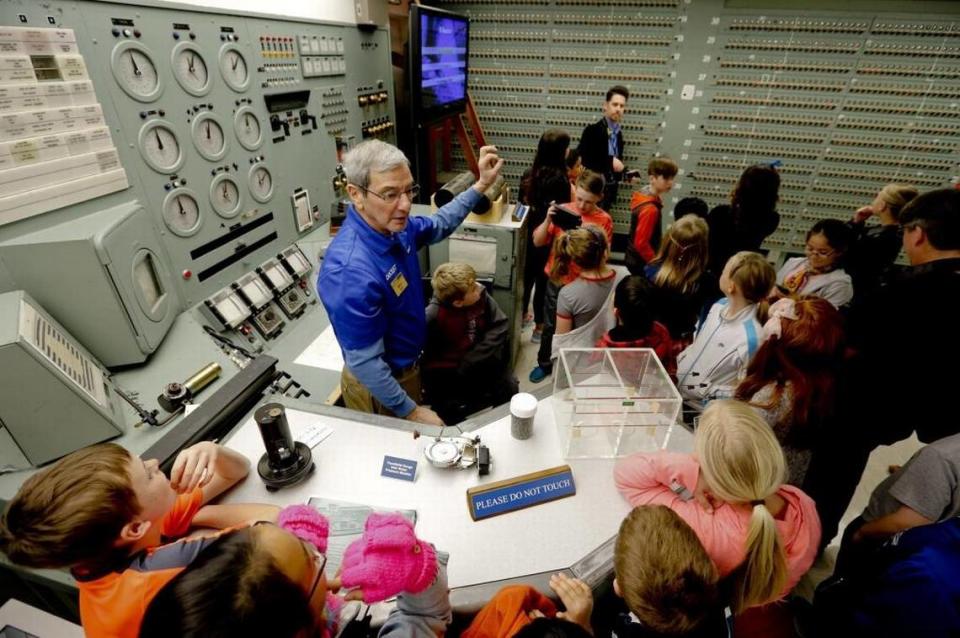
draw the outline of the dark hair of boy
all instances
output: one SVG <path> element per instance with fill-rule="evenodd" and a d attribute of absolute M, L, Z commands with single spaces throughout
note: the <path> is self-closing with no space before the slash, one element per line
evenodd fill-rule
<path fill-rule="evenodd" d="M 664 157 L 654 157 L 648 164 L 647 173 L 652 176 L 659 176 L 667 178 L 674 178 L 678 173 L 679 167 L 672 159 Z"/>
<path fill-rule="evenodd" d="M 580 159 L 580 153 L 579 148 L 571 148 L 567 154 L 565 160 L 565 162 L 567 169 L 573 169 L 574 167 Z"/>
<path fill-rule="evenodd" d="M 629 99 L 629 91 L 626 86 L 620 85 L 615 85 L 610 88 L 606 93 L 605 97 L 605 101 L 609 102 L 612 99 L 613 95 L 620 95 L 624 97 L 625 101 Z"/>
<path fill-rule="evenodd" d="M 706 220 L 709 209 L 708 204 L 702 199 L 698 197 L 685 197 L 678 201 L 674 209 L 673 218 L 678 219 L 690 213 Z"/>
<path fill-rule="evenodd" d="M 585 169 L 577 179 L 576 186 L 598 196 L 602 196 L 604 192 L 605 182 L 605 178 L 601 174 Z"/>
<path fill-rule="evenodd" d="M 591 634 L 585 629 L 579 625 L 570 621 L 554 618 L 544 618 L 536 619 L 516 633 L 512 638 L 591 638 Z"/>
<path fill-rule="evenodd" d="M 650 332 L 654 319 L 651 309 L 651 299 L 654 288 L 650 281 L 643 275 L 632 275 L 625 278 L 617 285 L 614 295 L 614 305 L 624 330 L 629 335 L 645 336 Z"/>
<path fill-rule="evenodd" d="M 900 211 L 900 224 L 906 228 L 919 227 L 923 229 L 931 246 L 935 249 L 943 251 L 960 250 L 960 191 L 952 188 L 945 188 L 927 192 L 915 198 Z"/>

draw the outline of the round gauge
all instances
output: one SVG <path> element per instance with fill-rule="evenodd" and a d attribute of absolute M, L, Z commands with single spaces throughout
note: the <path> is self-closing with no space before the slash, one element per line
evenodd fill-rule
<path fill-rule="evenodd" d="M 171 62 L 175 78 L 184 90 L 194 96 L 202 96 L 209 92 L 211 85 L 211 80 L 206 62 L 198 48 L 193 44 L 185 42 L 177 45 L 172 52 Z"/>
<path fill-rule="evenodd" d="M 249 82 L 249 73 L 245 58 L 239 48 L 231 43 L 221 48 L 219 60 L 220 71 L 225 81 L 234 91 L 241 92 L 247 89 Z"/>
<path fill-rule="evenodd" d="M 142 102 L 150 102 L 154 100 L 160 95 L 162 88 L 156 65 L 148 48 L 138 42 L 127 41 L 119 43 L 115 46 L 111 55 L 111 66 L 113 74 L 121 89 L 131 97 Z"/>
<path fill-rule="evenodd" d="M 231 176 L 226 174 L 220 174 L 211 182 L 210 189 L 210 198 L 212 206 L 215 212 L 222 217 L 229 219 L 234 217 L 240 212 L 241 202 L 240 187 L 236 180 Z"/>
<path fill-rule="evenodd" d="M 452 441 L 446 440 L 438 439 L 428 445 L 425 451 L 425 456 L 432 465 L 439 467 L 451 467 L 459 461 L 462 455 L 461 451 L 458 445 Z"/>
<path fill-rule="evenodd" d="M 187 188 L 177 188 L 170 192 L 164 200 L 162 212 L 163 220 L 167 227 L 175 234 L 182 237 L 191 236 L 199 230 L 201 223 L 200 208 L 195 193 Z"/>
<path fill-rule="evenodd" d="M 161 173 L 167 174 L 175 172 L 182 165 L 184 158 L 179 141 L 170 123 L 162 120 L 154 120 L 144 125 L 141 129 L 139 135 L 139 149 L 145 161 L 155 170 Z"/>
<path fill-rule="evenodd" d="M 236 136 L 241 145 L 248 150 L 255 150 L 259 148 L 262 143 L 262 135 L 260 123 L 253 109 L 248 106 L 244 106 L 237 110 L 234 121 L 234 127 Z"/>
<path fill-rule="evenodd" d="M 192 127 L 192 136 L 194 144 L 201 155 L 207 159 L 213 161 L 221 159 L 225 155 L 227 148 L 224 132 L 221 126 L 211 113 L 202 113 L 195 118 Z"/>
<path fill-rule="evenodd" d="M 261 163 L 256 163 L 250 170 L 248 181 L 248 185 L 252 196 L 258 201 L 262 203 L 266 202 L 272 197 L 273 191 L 273 186 L 272 175 L 269 169 Z"/>

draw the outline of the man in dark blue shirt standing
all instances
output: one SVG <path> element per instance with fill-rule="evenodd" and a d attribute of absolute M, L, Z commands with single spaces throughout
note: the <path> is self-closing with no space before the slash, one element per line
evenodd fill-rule
<path fill-rule="evenodd" d="M 341 387 L 346 407 L 360 411 L 391 415 L 429 424 L 442 425 L 439 415 L 420 404 L 420 378 L 418 362 L 426 335 L 425 305 L 417 251 L 423 246 L 441 241 L 457 228 L 497 177 L 503 164 L 493 146 L 482 147 L 479 160 L 480 177 L 474 185 L 431 216 L 410 217 L 410 210 L 420 188 L 414 183 L 407 158 L 398 148 L 378 140 L 366 140 L 344 155 L 343 168 L 348 182 L 347 190 L 352 202 L 344 222 L 325 255 L 316 286 L 342 350 L 345 364 L 341 377 Z"/>

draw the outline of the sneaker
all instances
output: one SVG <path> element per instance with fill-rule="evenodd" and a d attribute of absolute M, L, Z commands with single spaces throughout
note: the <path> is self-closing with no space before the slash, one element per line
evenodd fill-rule
<path fill-rule="evenodd" d="M 536 344 L 541 342 L 542 330 L 540 330 L 534 329 L 534 330 L 531 337 L 531 342 Z"/>
<path fill-rule="evenodd" d="M 529 376 L 529 381 L 533 383 L 539 383 L 552 373 L 552 369 L 543 367 L 538 365 L 531 372 Z"/>

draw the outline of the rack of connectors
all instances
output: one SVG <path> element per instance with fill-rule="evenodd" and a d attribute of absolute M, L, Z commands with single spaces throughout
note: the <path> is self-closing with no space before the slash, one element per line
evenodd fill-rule
<path fill-rule="evenodd" d="M 549 33 L 545 31 L 501 31 L 491 31 L 471 33 L 471 42 L 475 41 L 479 42 L 490 41 L 498 43 L 505 42 L 533 42 L 546 43 L 549 38 Z"/>
<path fill-rule="evenodd" d="M 832 81 L 817 79 L 783 79 L 765 74 L 758 78 L 754 76 L 745 76 L 720 75 L 714 79 L 716 86 L 727 87 L 734 87 L 753 88 L 765 90 L 792 91 L 808 91 L 841 93 L 847 89 L 847 83 L 842 81 Z"/>
<path fill-rule="evenodd" d="M 831 138 L 831 144 L 841 146 L 849 146 L 890 150 L 894 149 L 906 151 L 913 153 L 941 153 L 950 154 L 956 152 L 956 142 L 952 140 L 948 142 L 932 139 L 922 139 L 912 138 L 905 140 L 898 140 L 885 136 L 881 137 L 869 136 L 856 136 L 837 133 Z"/>
<path fill-rule="evenodd" d="M 940 186 L 943 180 L 936 176 L 924 174 L 920 171 L 899 169 L 880 171 L 874 170 L 864 170 L 857 168 L 852 168 L 825 166 L 821 166 L 818 171 L 819 177 L 853 180 L 861 182 L 874 182 L 882 184 L 890 182 L 910 182 L 917 186 L 936 187 Z"/>
<path fill-rule="evenodd" d="M 628 7 L 640 9 L 643 8 L 654 8 L 675 9 L 679 7 L 681 0 L 555 0 L 555 4 L 559 7 L 567 6 L 606 7 Z"/>
<path fill-rule="evenodd" d="M 864 55 L 885 56 L 893 56 L 918 58 L 956 59 L 960 58 L 960 47 L 926 44 L 916 44 L 877 42 L 870 41 L 863 50 Z"/>
<path fill-rule="evenodd" d="M 850 83 L 849 91 L 856 94 L 871 93 L 871 94 L 907 97 L 953 99 L 960 98 L 960 90 L 956 86 L 946 85 L 939 85 L 928 82 L 922 82 L 908 84 L 904 83 L 893 84 L 888 82 L 858 81 L 854 79 Z"/>
<path fill-rule="evenodd" d="M 666 36 L 617 34 L 618 44 L 631 47 L 658 47 L 669 48 L 675 46 L 674 38 Z M 553 34 L 552 42 L 562 44 L 584 44 L 594 46 L 598 43 L 596 33 L 574 32 L 557 32 Z"/>
<path fill-rule="evenodd" d="M 857 74 L 908 77 L 920 79 L 946 79 L 955 80 L 960 79 L 960 67 L 955 67 L 944 66 L 936 62 L 928 62 L 921 64 L 890 64 L 885 61 L 881 63 L 872 61 L 862 61 L 857 65 Z"/>
<path fill-rule="evenodd" d="M 765 18 L 736 18 L 731 21 L 728 28 L 733 31 L 808 33 L 855 34 L 862 34 L 869 28 L 870 22 L 858 20 L 824 20 L 804 18 Z"/>
<path fill-rule="evenodd" d="M 955 37 L 960 36 L 960 24 L 953 22 L 911 22 L 897 23 L 878 21 L 869 29 L 873 35 L 887 35 L 933 37 Z"/>
<path fill-rule="evenodd" d="M 856 129 L 868 131 L 885 132 L 907 135 L 942 135 L 955 136 L 960 135 L 960 124 L 921 121 L 905 121 L 886 118 L 841 117 L 836 123 L 837 129 Z"/>
<path fill-rule="evenodd" d="M 819 149 L 808 150 L 804 149 L 752 143 L 738 144 L 707 141 L 702 144 L 700 148 L 701 153 L 709 153 L 720 154 L 735 157 L 767 157 L 815 160 L 819 157 Z"/>
<path fill-rule="evenodd" d="M 834 74 L 845 74 L 850 72 L 850 65 L 837 62 L 820 62 L 792 60 L 788 61 L 766 61 L 751 59 L 740 59 L 724 58 L 719 61 L 720 69 L 747 70 L 781 73 L 788 72 Z"/>
<path fill-rule="evenodd" d="M 960 117 L 960 104 L 939 105 L 924 101 L 918 104 L 899 102 L 885 102 L 851 99 L 844 102 L 844 110 L 847 111 L 917 116 L 936 118 L 953 118 Z"/>
<path fill-rule="evenodd" d="M 745 111 L 731 111 L 711 110 L 707 116 L 707 120 L 740 122 L 752 124 L 768 124 L 798 127 L 827 127 L 833 121 L 833 117 L 821 116 L 793 115 L 777 114 L 767 112 Z"/>
<path fill-rule="evenodd" d="M 567 101 L 561 102 L 551 101 L 546 104 L 546 108 L 551 111 L 573 111 L 585 114 L 589 117 L 591 122 L 595 120 L 597 109 L 594 103 L 585 101 L 574 103 Z M 630 113 L 631 117 L 654 117 L 663 115 L 662 109 L 655 106 L 643 104 L 630 104 Z M 541 104 L 531 105 L 531 108 L 540 108 Z"/>
<path fill-rule="evenodd" d="M 920 156 L 907 152 L 896 155 L 886 153 L 877 155 L 830 148 L 824 154 L 824 161 L 865 166 L 876 165 L 910 169 L 921 171 L 926 170 L 930 171 L 937 170 L 944 171 L 952 168 L 956 162 L 949 159 L 940 159 Z"/>
<path fill-rule="evenodd" d="M 780 142 L 803 144 L 822 144 L 825 136 L 812 133 L 795 133 L 786 131 L 769 129 L 761 130 L 750 128 L 721 128 L 713 126 L 704 126 L 702 131 L 705 136 L 742 138 L 752 140 L 772 140 Z"/>
<path fill-rule="evenodd" d="M 742 92 L 732 93 L 719 91 L 713 95 L 712 101 L 717 104 L 751 106 L 787 109 L 832 110 L 837 108 L 840 103 L 839 99 L 835 99 L 829 96 L 813 98 L 793 96 L 775 95 L 766 94 L 762 95 L 748 94 Z"/>
<path fill-rule="evenodd" d="M 713 158 L 704 156 L 699 158 L 696 163 L 697 169 L 704 168 L 713 168 L 724 169 L 739 172 L 751 164 L 745 159 L 737 163 L 731 163 L 730 159 L 724 158 Z M 792 162 L 784 166 L 781 166 L 777 171 L 782 175 L 810 175 L 816 171 L 816 166 L 806 166 Z"/>
<path fill-rule="evenodd" d="M 381 138 L 389 136 L 395 126 L 388 116 L 382 116 L 362 123 L 361 128 L 362 134 L 364 138 Z"/>
<path fill-rule="evenodd" d="M 861 46 L 860 41 L 835 41 L 796 39 L 792 38 L 784 40 L 775 39 L 731 38 L 724 43 L 724 48 L 732 50 L 771 51 L 785 52 L 843 55 L 854 55 L 860 52 Z"/>

